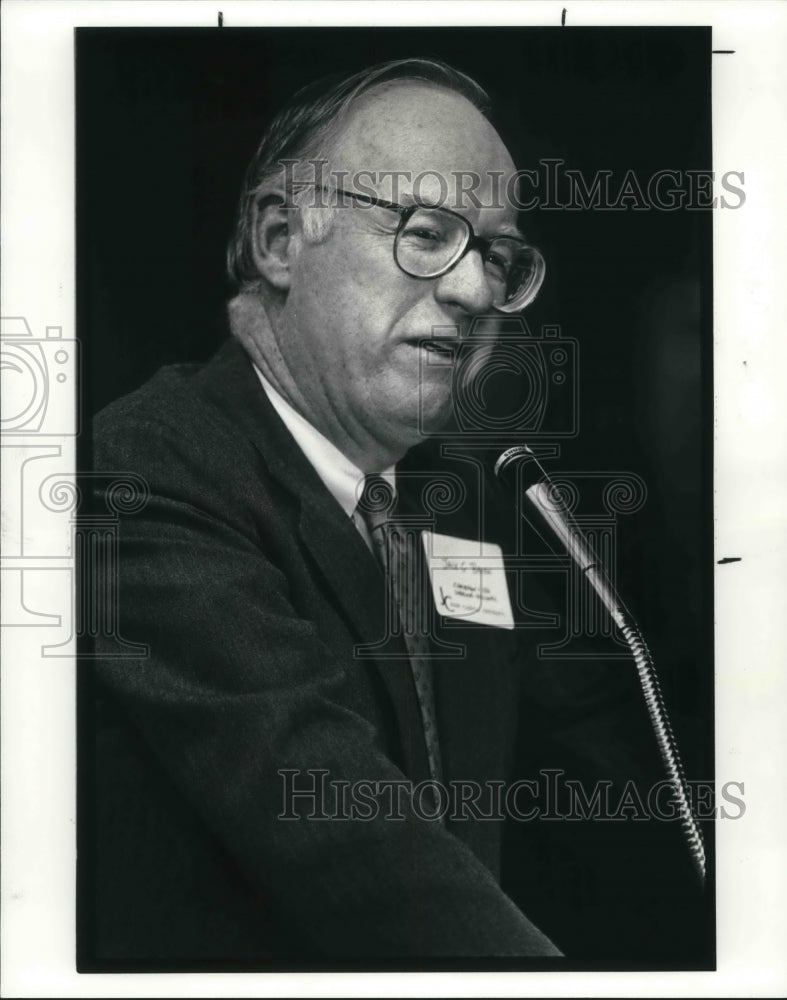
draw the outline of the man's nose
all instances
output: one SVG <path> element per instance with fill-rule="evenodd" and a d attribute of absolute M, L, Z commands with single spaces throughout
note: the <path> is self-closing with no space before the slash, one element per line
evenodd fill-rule
<path fill-rule="evenodd" d="M 471 250 L 463 256 L 451 270 L 437 279 L 435 289 L 435 297 L 442 305 L 457 307 L 471 315 L 476 315 L 492 309 L 492 292 L 486 276 L 480 252 L 476 250 Z"/>

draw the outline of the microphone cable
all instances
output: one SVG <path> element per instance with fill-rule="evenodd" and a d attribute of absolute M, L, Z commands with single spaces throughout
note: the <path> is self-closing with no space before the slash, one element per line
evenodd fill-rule
<path fill-rule="evenodd" d="M 499 481 L 510 483 L 512 470 L 530 467 L 530 474 L 524 494 L 530 505 L 560 541 L 602 602 L 623 636 L 632 654 L 657 745 L 678 807 L 681 826 L 699 881 L 704 885 L 706 873 L 706 860 L 703 836 L 692 810 L 690 797 L 676 740 L 671 726 L 651 653 L 633 617 L 615 590 L 585 536 L 571 514 L 559 500 L 559 494 L 530 447 L 519 445 L 507 449 L 500 454 L 494 466 L 494 474 Z"/>

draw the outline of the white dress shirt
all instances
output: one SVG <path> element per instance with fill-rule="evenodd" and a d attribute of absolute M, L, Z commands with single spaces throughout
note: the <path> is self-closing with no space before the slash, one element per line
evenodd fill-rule
<path fill-rule="evenodd" d="M 351 519 L 369 547 L 373 552 L 373 547 L 364 520 L 356 514 L 356 508 L 361 496 L 365 476 L 363 472 L 279 394 L 258 368 L 254 366 L 262 387 L 275 410 L 331 494 Z M 379 473 L 395 491 L 395 466 L 391 466 Z"/>

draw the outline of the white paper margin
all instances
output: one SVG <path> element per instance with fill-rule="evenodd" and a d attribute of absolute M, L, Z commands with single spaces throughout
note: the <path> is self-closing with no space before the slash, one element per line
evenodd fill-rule
<path fill-rule="evenodd" d="M 787 324 L 782 167 L 787 163 L 787 6 L 778 2 L 548 3 L 476 3 L 162 2 L 89 2 L 4 0 L 2 15 L 2 314 L 25 316 L 36 337 L 55 324 L 66 338 L 74 337 L 74 26 L 215 26 L 221 9 L 225 26 L 380 24 L 445 25 L 473 24 L 558 25 L 565 5 L 568 30 L 579 25 L 713 25 L 713 49 L 733 49 L 735 54 L 713 56 L 714 168 L 745 171 L 746 206 L 714 215 L 716 453 L 716 555 L 742 559 L 716 568 L 717 779 L 745 781 L 746 816 L 735 822 L 718 822 L 718 972 L 663 973 L 215 974 L 81 975 L 74 972 L 75 753 L 74 666 L 70 658 L 43 660 L 39 653 L 44 628 L 4 628 L 2 686 L 2 910 L 3 996 L 27 997 L 448 995 L 453 996 L 780 996 L 787 992 L 787 881 L 785 767 L 785 610 L 787 393 L 778 382 L 785 367 Z M 50 573 L 50 607 L 68 609 L 71 598 L 69 573 Z M 13 486 L 4 478 L 3 552 L 14 551 Z M 71 441 L 63 438 L 62 471 L 74 470 Z M 68 538 L 57 542 L 67 555 Z"/>

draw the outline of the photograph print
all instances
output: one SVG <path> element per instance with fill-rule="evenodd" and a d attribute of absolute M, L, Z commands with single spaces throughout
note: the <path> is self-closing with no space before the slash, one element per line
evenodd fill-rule
<path fill-rule="evenodd" d="M 712 229 L 714 215 L 744 204 L 743 175 L 712 170 L 709 28 L 222 28 L 208 29 L 76 29 L 77 332 L 81 347 L 79 569 L 77 963 L 80 972 L 184 971 L 714 969 L 714 819 L 743 815 L 741 788 L 713 786 Z"/>

